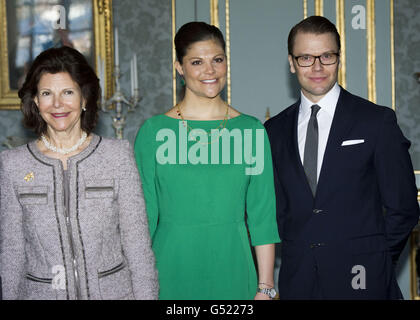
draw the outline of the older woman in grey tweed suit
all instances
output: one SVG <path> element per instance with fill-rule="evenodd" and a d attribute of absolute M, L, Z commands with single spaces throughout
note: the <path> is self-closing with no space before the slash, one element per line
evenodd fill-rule
<path fill-rule="evenodd" d="M 25 125 L 35 130 L 41 139 L 0 154 L 0 270 L 3 299 L 158 299 L 158 283 L 141 186 L 132 150 L 127 141 L 102 138 L 92 133 L 97 120 L 99 88 L 98 79 L 83 56 L 74 49 L 63 47 L 45 50 L 35 60 L 19 93 L 21 99 Z"/>

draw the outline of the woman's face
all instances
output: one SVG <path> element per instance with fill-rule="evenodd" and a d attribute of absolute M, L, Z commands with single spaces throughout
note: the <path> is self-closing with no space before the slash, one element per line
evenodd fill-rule
<path fill-rule="evenodd" d="M 81 122 L 82 102 L 84 103 L 79 85 L 72 79 L 69 73 L 65 72 L 55 73 L 56 74 L 47 73 L 43 74 L 39 80 L 37 94 L 34 100 L 39 110 L 41 116 L 47 124 L 48 128 L 48 131 L 59 132 L 65 132 L 69 133 L 74 131 L 79 131 L 81 127 L 80 122 Z"/>
<path fill-rule="evenodd" d="M 206 40 L 193 43 L 187 50 L 186 54 L 183 58 L 182 65 L 177 61 L 176 64 L 176 68 L 180 75 L 184 77 L 186 88 L 186 94 L 191 93 L 200 97 L 213 98 L 219 95 L 226 83 L 227 67 L 226 55 L 222 47 L 218 41 L 214 40 Z"/>

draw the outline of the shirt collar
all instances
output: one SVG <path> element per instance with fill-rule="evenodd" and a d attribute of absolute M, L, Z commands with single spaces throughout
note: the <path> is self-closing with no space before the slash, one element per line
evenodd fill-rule
<path fill-rule="evenodd" d="M 311 112 L 311 106 L 315 104 L 319 105 L 323 111 L 327 112 L 331 117 L 333 117 L 338 100 L 340 94 L 341 88 L 336 82 L 332 88 L 318 103 L 314 103 L 307 98 L 301 91 L 301 103 L 299 112 L 304 116 Z"/>

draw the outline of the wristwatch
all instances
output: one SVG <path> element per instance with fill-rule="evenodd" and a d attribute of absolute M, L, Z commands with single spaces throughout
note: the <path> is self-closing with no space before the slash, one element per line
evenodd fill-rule
<path fill-rule="evenodd" d="M 276 292 L 274 288 L 258 288 L 257 292 L 260 293 L 266 294 L 267 295 L 272 299 L 276 296 Z"/>

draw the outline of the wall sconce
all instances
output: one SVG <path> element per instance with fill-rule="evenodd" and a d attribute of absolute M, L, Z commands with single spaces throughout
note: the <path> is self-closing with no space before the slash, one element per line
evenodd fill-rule
<path fill-rule="evenodd" d="M 420 72 L 418 72 L 414 74 L 415 77 L 418 83 L 420 83 Z"/>

